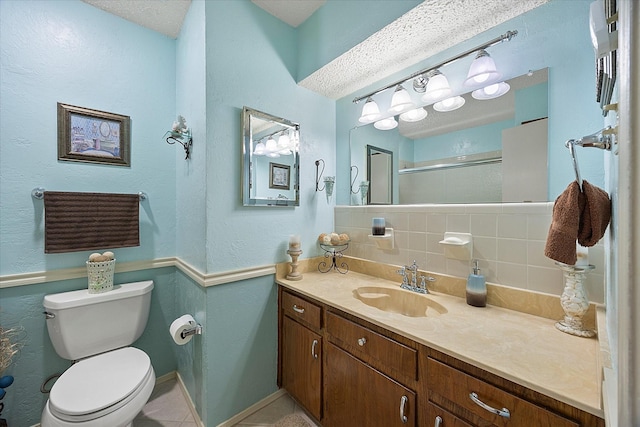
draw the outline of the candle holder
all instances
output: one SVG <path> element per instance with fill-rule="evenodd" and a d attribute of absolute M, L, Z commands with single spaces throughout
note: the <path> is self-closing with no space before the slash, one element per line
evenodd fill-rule
<path fill-rule="evenodd" d="M 583 318 L 589 307 L 589 301 L 583 285 L 585 279 L 588 272 L 596 268 L 592 265 L 578 266 L 572 266 L 560 263 L 555 263 L 562 269 L 565 282 L 565 286 L 561 298 L 561 304 L 565 314 L 564 319 L 555 323 L 555 327 L 561 331 L 573 335 L 583 337 L 591 337 L 595 336 L 595 331 L 585 328 L 583 324 Z"/>
<path fill-rule="evenodd" d="M 298 267 L 298 257 L 302 254 L 302 250 L 296 249 L 294 250 L 290 249 L 286 251 L 290 256 L 292 258 L 292 262 L 289 263 L 291 267 L 290 273 L 286 275 L 286 279 L 296 281 L 301 280 L 303 276 L 300 272 L 297 271 Z"/>

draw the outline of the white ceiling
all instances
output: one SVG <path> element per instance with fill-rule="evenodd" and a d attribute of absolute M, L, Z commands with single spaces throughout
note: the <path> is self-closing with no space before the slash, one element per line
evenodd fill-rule
<path fill-rule="evenodd" d="M 304 79 L 298 84 L 315 92 L 333 99 L 338 99 L 363 88 L 406 68 L 496 25 L 539 6 L 548 0 L 426 0 L 407 13 Z M 192 0 L 81 0 L 87 3 L 128 20 L 174 38 L 178 35 Z M 258 6 L 295 28 L 324 4 L 326 0 L 252 0 Z"/>

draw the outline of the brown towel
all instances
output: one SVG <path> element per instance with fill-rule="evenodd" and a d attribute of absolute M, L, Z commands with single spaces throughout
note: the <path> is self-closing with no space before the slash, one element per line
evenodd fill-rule
<path fill-rule="evenodd" d="M 139 246 L 139 196 L 135 194 L 83 193 L 67 192 L 52 192 L 46 191 L 44 195 L 45 217 L 45 253 L 56 253 L 113 248 Z"/>
<path fill-rule="evenodd" d="M 581 191 L 578 183 L 574 180 L 563 193 L 559 195 L 554 204 L 552 218 L 552 222 L 549 230 L 544 252 L 545 256 L 557 261 L 570 265 L 574 265 L 577 261 L 576 248 L 576 239 L 577 239 L 581 215 L 585 205 L 585 196 Z"/>
<path fill-rule="evenodd" d="M 587 247 L 594 246 L 604 235 L 606 229 L 610 221 L 611 213 L 611 202 L 607 192 L 583 180 L 583 191 L 586 201 L 580 221 L 577 239 L 580 245 Z"/>

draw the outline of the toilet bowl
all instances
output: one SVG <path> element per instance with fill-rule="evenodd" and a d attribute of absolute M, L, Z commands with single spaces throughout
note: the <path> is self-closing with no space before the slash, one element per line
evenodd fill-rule
<path fill-rule="evenodd" d="M 120 285 L 103 294 L 90 294 L 85 290 L 75 291 L 45 296 L 44 304 L 49 335 L 56 351 L 60 356 L 76 362 L 57 379 L 51 390 L 49 398 L 42 412 L 41 427 L 128 427 L 147 402 L 155 384 L 155 374 L 149 356 L 142 350 L 129 346 L 142 334 L 148 318 L 152 281 Z"/>
<path fill-rule="evenodd" d="M 43 427 L 113 427 L 128 426 L 147 402 L 155 384 L 155 375 L 148 356 L 141 350 L 131 347 L 121 349 L 84 359 L 76 363 L 60 376 L 51 390 L 49 399 L 44 409 L 41 423 Z"/>

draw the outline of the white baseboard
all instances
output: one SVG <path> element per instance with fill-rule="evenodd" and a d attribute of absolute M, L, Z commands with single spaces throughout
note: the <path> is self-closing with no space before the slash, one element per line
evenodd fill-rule
<path fill-rule="evenodd" d="M 279 389 L 279 390 L 268 396 L 241 412 L 235 415 L 229 419 L 217 425 L 217 427 L 231 427 L 257 411 L 265 407 L 287 393 L 284 389 Z"/>
<path fill-rule="evenodd" d="M 180 375 L 177 371 L 173 374 L 176 378 L 182 392 L 188 405 L 197 426 L 200 427 L 206 427 L 201 420 L 194 404 Z"/>

